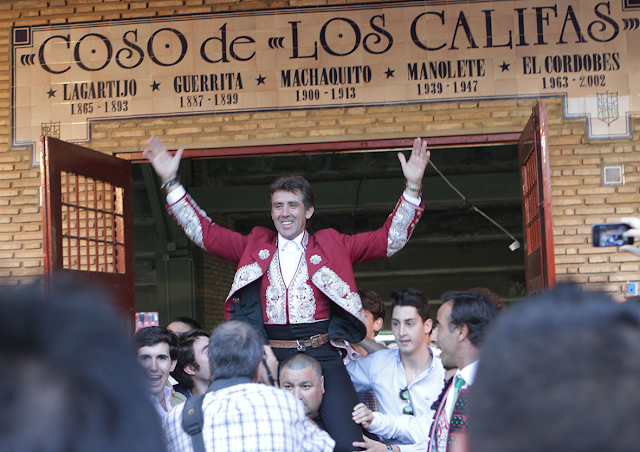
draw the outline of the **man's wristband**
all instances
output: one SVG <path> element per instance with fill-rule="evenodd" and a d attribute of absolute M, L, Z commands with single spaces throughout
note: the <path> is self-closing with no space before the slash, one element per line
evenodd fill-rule
<path fill-rule="evenodd" d="M 174 185 L 180 183 L 180 177 L 181 176 L 177 175 L 175 177 L 164 182 L 162 184 L 159 188 L 164 189 Z"/>
<path fill-rule="evenodd" d="M 406 182 L 406 188 L 410 191 L 416 194 L 416 195 L 420 194 L 422 186 L 422 184 L 421 184 L 417 187 L 410 186 L 407 180 Z"/>
<path fill-rule="evenodd" d="M 392 452 L 393 452 L 393 449 L 391 445 L 389 444 L 385 444 L 387 448 L 387 451 Z"/>

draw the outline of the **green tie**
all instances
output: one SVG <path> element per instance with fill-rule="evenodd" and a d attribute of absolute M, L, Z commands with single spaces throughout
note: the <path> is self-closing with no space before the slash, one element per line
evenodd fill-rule
<path fill-rule="evenodd" d="M 463 379 L 461 375 L 458 375 L 456 380 L 454 384 L 453 403 L 451 411 L 450 421 L 453 414 L 455 407 L 456 402 L 459 394 L 460 389 L 466 384 L 465 380 Z"/>

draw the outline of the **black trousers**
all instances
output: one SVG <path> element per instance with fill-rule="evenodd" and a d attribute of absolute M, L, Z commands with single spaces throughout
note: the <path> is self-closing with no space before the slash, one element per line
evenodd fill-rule
<path fill-rule="evenodd" d="M 352 411 L 354 406 L 359 403 L 355 389 L 342 360 L 342 356 L 329 342 L 317 348 L 307 347 L 304 352 L 319 361 L 324 378 L 325 391 L 319 413 L 326 427 L 327 431 L 336 442 L 335 452 L 350 452 L 359 449 L 352 447 L 352 442 L 357 441 L 361 442 L 363 433 L 362 428 L 352 420 Z M 308 339 L 311 335 L 320 334 L 327 331 L 323 321 L 315 324 L 304 324 L 308 333 L 292 336 L 288 325 L 276 326 L 265 326 L 270 339 L 292 340 L 301 339 Z M 297 352 L 297 349 L 272 348 L 276 357 L 281 362 L 289 356 Z M 296 325 L 293 329 L 298 330 L 303 325 Z"/>

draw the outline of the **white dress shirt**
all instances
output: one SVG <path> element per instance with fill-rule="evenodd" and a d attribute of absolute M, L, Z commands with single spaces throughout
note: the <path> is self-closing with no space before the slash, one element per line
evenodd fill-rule
<path fill-rule="evenodd" d="M 430 407 L 442 392 L 444 385 L 445 371 L 440 359 L 432 355 L 432 364 L 415 377 L 411 383 L 407 384 L 406 374 L 400 358 L 399 349 L 377 351 L 360 360 L 350 362 L 347 368 L 355 387 L 356 391 L 371 389 L 377 397 L 380 412 L 374 412 L 374 419 L 368 431 L 378 435 L 391 444 L 399 445 L 403 452 L 427 450 L 428 441 L 428 428 L 425 435 L 421 437 L 421 441 L 416 441 L 399 435 L 395 424 L 386 421 L 386 418 L 415 419 L 422 416 L 431 419 L 435 413 Z M 411 404 L 415 415 L 403 415 L 403 409 L 408 404 L 400 398 L 400 391 L 407 387 L 409 391 Z"/>
<path fill-rule="evenodd" d="M 446 402 L 445 409 L 449 419 L 451 419 L 453 409 L 455 401 L 453 397 L 453 385 L 456 381 L 459 375 L 464 379 L 465 383 L 459 390 L 465 389 L 472 385 L 474 381 L 477 370 L 478 365 L 478 361 L 475 361 L 462 369 L 458 369 L 456 373 L 453 378 L 451 388 L 446 395 Z"/>
<path fill-rule="evenodd" d="M 156 412 L 163 418 L 167 415 L 168 411 L 172 409 L 171 397 L 172 399 L 172 389 L 164 385 L 164 396 L 165 404 L 167 407 L 167 411 L 165 411 L 161 404 L 159 399 L 154 395 L 150 394 L 150 398 Z"/>
<path fill-rule="evenodd" d="M 302 244 L 302 240 L 304 235 L 304 231 L 295 238 L 291 240 L 286 239 L 278 232 L 278 248 L 280 267 L 284 283 L 288 286 L 293 278 L 298 267 L 301 259 L 304 253 L 304 248 Z"/>
<path fill-rule="evenodd" d="M 407 444 L 428 444 L 429 439 L 429 435 L 434 414 L 433 412 L 425 415 L 417 416 L 398 416 L 378 413 L 374 413 L 374 423 L 376 423 L 376 430 L 388 431 L 395 435 L 396 438 Z M 466 383 L 461 389 L 466 388 L 472 385 L 475 378 L 478 362 L 478 360 L 462 369 L 457 371 L 456 375 L 460 374 L 464 378 Z M 452 397 L 448 397 L 451 390 L 445 395 L 446 399 L 442 403 L 448 403 Z M 405 446 L 401 446 L 403 452 Z M 370 426 L 369 431 L 373 431 Z"/>

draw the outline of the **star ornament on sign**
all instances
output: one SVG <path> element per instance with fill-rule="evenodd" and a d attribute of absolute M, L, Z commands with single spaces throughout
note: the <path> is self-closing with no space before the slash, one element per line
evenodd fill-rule
<path fill-rule="evenodd" d="M 45 93 L 47 93 L 49 97 L 48 97 L 49 99 L 53 97 L 55 97 L 55 92 L 56 94 L 57 90 L 53 90 L 51 87 L 50 90 Z"/>
<path fill-rule="evenodd" d="M 259 74 L 259 77 L 255 79 L 257 82 L 257 86 L 262 85 L 260 84 L 265 84 L 265 81 L 266 77 Z"/>
<path fill-rule="evenodd" d="M 395 70 L 391 70 L 389 67 L 386 72 L 385 70 L 386 77 L 387 79 L 391 77 L 394 77 L 394 74 Z"/>
<path fill-rule="evenodd" d="M 509 64 L 503 61 L 502 65 L 498 66 L 502 69 L 502 72 L 509 71 L 509 66 L 512 64 Z"/>
<path fill-rule="evenodd" d="M 157 89 L 159 92 L 159 87 L 161 83 L 159 83 L 154 80 L 152 85 L 148 85 L 152 87 L 152 92 L 156 91 Z"/>

